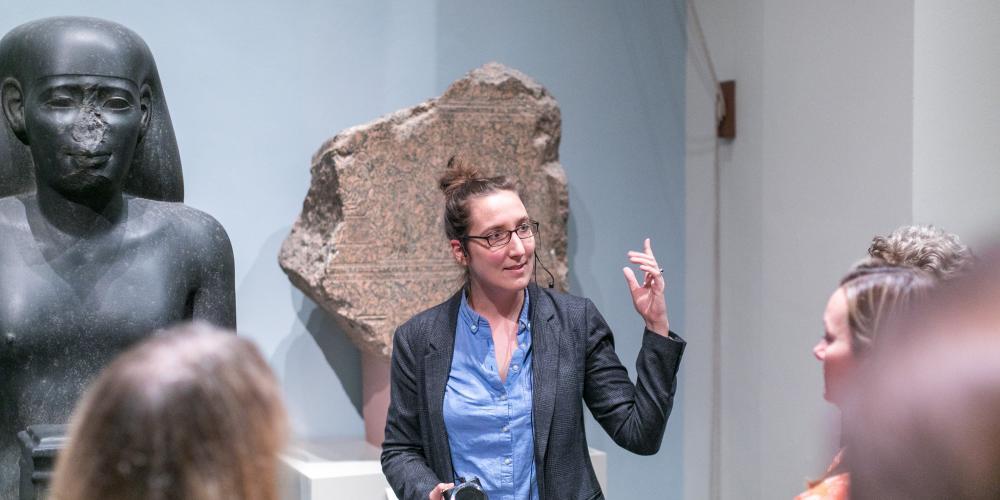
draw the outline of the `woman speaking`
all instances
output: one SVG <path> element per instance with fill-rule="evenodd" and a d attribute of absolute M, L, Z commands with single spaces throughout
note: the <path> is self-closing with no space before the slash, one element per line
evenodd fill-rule
<path fill-rule="evenodd" d="M 535 239 L 539 229 L 525 209 L 512 178 L 482 176 L 472 167 L 452 162 L 439 184 L 445 195 L 444 224 L 452 255 L 465 270 L 465 285 L 449 300 L 416 315 L 395 331 L 391 369 L 391 396 L 381 460 L 387 480 L 400 499 L 438 499 L 461 478 L 477 478 L 491 499 L 599 499 L 604 498 L 590 462 L 581 400 L 617 444 L 637 454 L 650 455 L 659 449 L 676 390 L 676 373 L 686 343 L 669 330 L 662 275 L 647 238 L 643 251 L 629 251 L 628 259 L 645 273 L 641 284 L 629 267 L 623 270 L 636 309 L 647 325 L 636 364 L 637 384 L 633 384 L 615 352 L 612 332 L 591 301 L 534 285 Z"/>

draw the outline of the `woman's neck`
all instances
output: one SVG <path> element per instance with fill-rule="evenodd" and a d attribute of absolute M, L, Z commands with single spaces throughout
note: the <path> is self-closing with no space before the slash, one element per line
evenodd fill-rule
<path fill-rule="evenodd" d="M 489 321 L 499 319 L 515 320 L 520 313 L 523 303 L 524 295 L 527 290 L 520 290 L 513 292 L 506 290 L 490 290 L 480 286 L 474 280 L 469 286 L 467 299 L 472 309 Z"/>

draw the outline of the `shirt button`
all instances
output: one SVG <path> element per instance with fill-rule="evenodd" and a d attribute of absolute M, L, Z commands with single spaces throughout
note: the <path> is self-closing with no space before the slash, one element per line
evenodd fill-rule
<path fill-rule="evenodd" d="M 519 365 L 515 364 L 512 366 L 512 370 L 516 372 L 519 370 Z"/>
<path fill-rule="evenodd" d="M 500 400 L 502 401 L 506 401 L 507 399 L 507 395 L 505 394 L 501 394 L 500 396 Z"/>
<path fill-rule="evenodd" d="M 474 333 L 477 332 L 478 328 L 478 325 L 474 324 L 470 326 L 470 330 Z"/>
<path fill-rule="evenodd" d="M 526 349 L 526 343 L 521 343 L 520 346 L 522 349 Z"/>
<path fill-rule="evenodd" d="M 509 427 L 507 426 L 503 426 L 501 430 L 505 433 L 509 431 Z"/>
<path fill-rule="evenodd" d="M 504 459 L 504 464 L 506 465 L 510 465 L 512 462 L 511 457 L 510 459 L 509 457 Z"/>

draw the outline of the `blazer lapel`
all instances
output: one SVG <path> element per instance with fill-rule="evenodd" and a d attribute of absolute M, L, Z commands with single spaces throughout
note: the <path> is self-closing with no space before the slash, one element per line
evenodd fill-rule
<path fill-rule="evenodd" d="M 448 301 L 448 307 L 441 309 L 445 317 L 437 317 L 432 324 L 432 331 L 428 332 L 428 349 L 424 358 L 424 388 L 427 399 L 429 420 L 432 429 L 446 429 L 443 414 L 443 400 L 451 365 L 458 312 L 461 301 L 461 290 Z M 433 449 L 430 457 L 433 463 L 439 464 L 447 474 L 442 480 L 449 480 L 454 474 L 447 432 L 432 432 L 433 440 Z"/>
<path fill-rule="evenodd" d="M 543 467 L 554 409 L 555 397 L 558 390 L 559 338 L 561 329 L 554 327 L 552 321 L 555 315 L 555 309 L 550 297 L 532 284 L 529 288 L 530 297 L 532 338 L 533 408 L 534 437 L 536 453 L 536 465 Z"/>

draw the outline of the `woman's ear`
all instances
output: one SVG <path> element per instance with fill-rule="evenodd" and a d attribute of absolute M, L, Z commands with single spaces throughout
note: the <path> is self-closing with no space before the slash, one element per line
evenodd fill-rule
<path fill-rule="evenodd" d="M 24 101 L 22 89 L 19 83 L 16 79 L 9 77 L 3 81 L 0 91 L 0 97 L 3 113 L 12 130 L 21 142 L 27 145 L 28 143 L 25 131 L 24 108 Z"/>
<path fill-rule="evenodd" d="M 450 242 L 451 252 L 456 261 L 461 265 L 466 266 L 468 257 L 464 246 L 461 241 L 453 238 Z"/>

